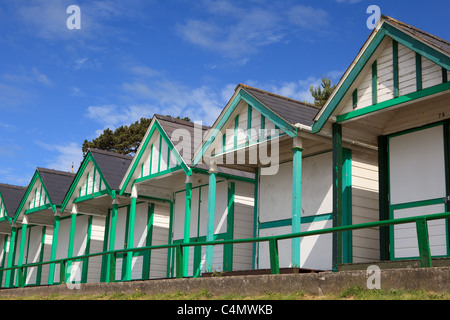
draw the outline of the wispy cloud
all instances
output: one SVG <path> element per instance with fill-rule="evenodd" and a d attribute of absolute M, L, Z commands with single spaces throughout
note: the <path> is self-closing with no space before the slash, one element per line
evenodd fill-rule
<path fill-rule="evenodd" d="M 63 171 L 70 172 L 73 164 L 74 169 L 74 173 L 77 170 L 83 158 L 81 146 L 74 142 L 72 142 L 65 144 L 50 144 L 45 142 L 39 141 L 35 141 L 35 143 L 47 150 L 52 154 L 48 158 L 44 159 L 47 168 L 52 169 Z"/>
<path fill-rule="evenodd" d="M 133 123 L 143 117 L 148 118 L 152 117 L 154 113 L 158 112 L 157 108 L 156 108 L 151 105 L 143 104 L 145 105 L 133 105 L 127 106 L 109 105 L 89 106 L 87 109 L 86 117 L 95 121 L 103 125 L 104 129 L 109 128 L 112 130 L 122 125 L 129 125 Z"/>
<path fill-rule="evenodd" d="M 312 38 L 309 34 L 324 34 L 324 31 L 330 29 L 330 16 L 325 10 L 308 6 L 279 4 L 275 2 L 262 1 L 258 2 L 258 6 L 252 6 L 250 2 L 246 2 L 245 8 L 241 2 L 239 6 L 230 0 L 220 1 L 202 1 L 210 19 L 195 19 L 191 18 L 177 24 L 176 31 L 184 40 L 208 50 L 215 51 L 227 57 L 235 58 L 251 56 L 263 47 L 273 44 L 287 42 L 288 36 L 292 34 L 301 34 L 300 40 L 308 31 L 308 38 Z"/>

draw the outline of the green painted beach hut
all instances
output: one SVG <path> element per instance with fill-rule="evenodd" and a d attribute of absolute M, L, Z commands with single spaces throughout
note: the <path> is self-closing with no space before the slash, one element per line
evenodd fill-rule
<path fill-rule="evenodd" d="M 374 172 L 371 181 L 352 180 L 351 192 L 361 194 L 362 198 L 352 208 L 360 213 L 361 218 L 353 223 L 410 217 L 448 212 L 450 203 L 450 70 L 450 45 L 448 41 L 387 16 L 381 16 L 376 26 L 343 76 L 330 98 L 314 119 L 313 133 L 327 133 L 332 135 L 335 148 L 338 156 L 336 170 L 340 172 L 345 169 L 341 142 L 347 140 L 366 145 L 376 151 L 362 155 L 370 162 Z M 366 261 L 418 259 L 419 255 L 416 224 L 411 223 L 401 225 L 353 231 L 353 252 L 358 244 L 355 238 L 370 234 L 370 243 L 373 253 Z M 427 222 L 431 256 L 436 257 L 449 257 L 448 220 L 441 219 Z M 346 213 L 340 188 L 345 182 L 340 174 L 337 180 L 337 218 L 339 225 L 343 225 Z M 380 197 L 372 197 L 371 192 L 378 191 Z M 338 262 L 344 262 L 341 254 Z M 361 258 L 352 262 L 364 262 Z M 337 246 L 342 249 L 341 241 Z M 360 170 L 371 169 L 367 167 Z"/>
<path fill-rule="evenodd" d="M 50 260 L 52 251 L 53 241 L 54 222 L 60 213 L 62 203 L 65 195 L 74 177 L 73 173 L 43 168 L 37 168 L 18 206 L 11 224 L 11 240 L 15 244 L 10 246 L 10 253 L 8 257 L 8 267 L 15 266 L 21 266 L 27 264 L 41 262 Z M 52 267 L 48 265 L 33 267 L 24 269 L 25 285 L 34 285 L 47 284 L 49 280 L 49 273 L 51 273 Z M 16 270 L 6 272 L 5 286 L 18 285 L 18 279 Z"/>
<path fill-rule="evenodd" d="M 210 129 L 202 125 L 168 116 L 155 115 L 139 148 L 121 184 L 120 195 L 127 194 L 131 196 L 132 206 L 129 213 L 128 246 L 144 246 L 136 240 L 145 236 L 145 225 L 152 233 L 153 241 L 147 236 L 147 245 L 190 243 L 214 239 L 231 239 L 252 237 L 254 174 L 219 168 L 215 171 L 216 185 L 211 189 L 208 184 L 209 177 L 207 165 L 192 166 L 192 156 L 196 147 L 200 145 L 204 135 Z M 214 269 L 219 271 L 251 268 L 251 245 L 246 244 L 238 246 L 221 246 L 217 248 Z M 144 265 L 146 270 L 150 265 L 150 277 L 154 273 L 154 277 L 175 277 L 175 249 L 151 250 L 151 261 Z M 205 247 L 199 246 L 183 249 L 183 276 L 197 276 L 206 271 Z M 144 201 L 141 205 L 150 207 L 152 225 L 145 224 L 145 212 L 139 213 L 139 200 Z M 215 198 L 217 203 L 212 220 L 207 212 L 211 197 Z M 128 279 L 140 276 L 140 272 L 133 277 L 134 270 L 130 269 Z M 140 225 L 138 219 L 144 220 Z"/>
<path fill-rule="evenodd" d="M 58 259 L 96 253 L 113 249 L 108 247 L 109 235 L 107 231 L 112 217 L 117 215 L 118 210 L 130 203 L 129 197 L 118 197 L 119 185 L 133 157 L 112 152 L 96 149 L 89 149 L 82 162 L 65 197 L 61 207 L 61 215 L 55 223 L 55 230 L 58 230 L 52 259 Z M 76 283 L 88 283 L 106 281 L 108 274 L 108 261 L 107 256 L 97 256 L 71 263 L 70 281 Z M 59 281 L 59 266 L 54 275 L 55 282 Z"/>
<path fill-rule="evenodd" d="M 0 184 L 0 268 L 7 268 L 8 255 L 11 249 L 10 247 L 11 243 L 11 235 L 12 231 L 11 224 L 18 206 L 26 190 L 26 187 L 17 186 L 6 184 Z M 6 271 L 0 271 L 0 283 L 1 287 L 5 287 L 5 277 Z M 14 247 L 14 241 L 12 243 Z"/>

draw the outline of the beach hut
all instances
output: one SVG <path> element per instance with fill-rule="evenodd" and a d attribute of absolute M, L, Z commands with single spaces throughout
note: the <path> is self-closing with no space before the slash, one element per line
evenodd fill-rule
<path fill-rule="evenodd" d="M 63 199 L 74 177 L 73 173 L 49 169 L 41 168 L 37 168 L 18 206 L 12 221 L 12 229 L 11 240 L 14 236 L 14 246 L 12 246 L 8 258 L 8 266 L 21 266 L 26 264 L 42 262 L 51 260 L 54 243 L 53 238 L 54 224 L 60 212 Z M 34 285 L 47 284 L 50 279 L 48 274 L 52 272 L 52 266 L 46 265 L 33 267 L 24 269 L 25 285 Z M 5 286 L 18 285 L 18 272 L 7 273 Z M 12 274 L 11 278 L 8 274 Z"/>
<path fill-rule="evenodd" d="M 82 162 L 65 197 L 61 207 L 61 213 L 55 226 L 56 249 L 54 259 L 86 255 L 114 249 L 107 246 L 109 234 L 105 232 L 109 227 L 111 216 L 116 216 L 118 211 L 129 203 L 129 197 L 118 197 L 119 185 L 133 157 L 112 152 L 96 149 L 89 149 Z M 107 256 L 96 256 L 71 263 L 70 278 L 71 283 L 87 283 L 105 281 L 108 275 L 108 263 Z M 54 276 L 55 282 L 59 281 L 59 274 L 58 269 Z"/>
<path fill-rule="evenodd" d="M 252 238 L 289 234 L 297 232 L 333 227 L 333 154 L 331 136 L 310 133 L 314 118 L 320 109 L 315 106 L 243 84 L 239 84 L 235 89 L 235 92 L 219 116 L 195 153 L 193 165 L 204 164 L 212 167 L 227 168 L 255 174 L 254 211 Z M 330 234 L 324 235 L 282 240 L 278 242 L 280 268 L 289 268 L 293 273 L 305 269 L 330 270 L 333 266 L 333 236 Z M 270 265 L 269 244 L 265 242 L 253 244 L 252 269 L 268 269 Z M 210 179 L 209 188 L 214 188 L 214 179 Z M 209 206 L 214 207 L 214 198 Z M 211 253 L 206 259 L 213 259 Z"/>
<path fill-rule="evenodd" d="M 198 124 L 169 116 L 155 115 L 139 148 L 121 184 L 120 195 L 127 194 L 131 196 L 132 204 L 129 212 L 128 247 L 135 247 L 147 245 L 190 243 L 218 239 L 231 239 L 252 237 L 254 175 L 220 168 L 215 171 L 216 185 L 210 189 L 208 168 L 204 165 L 192 166 L 192 156 L 195 149 L 201 143 L 203 136 L 209 128 Z M 216 250 L 215 264 L 210 266 L 210 270 L 222 271 L 226 270 L 251 268 L 251 245 L 222 246 Z M 175 275 L 175 250 L 151 250 L 151 260 L 146 265 L 142 263 L 145 272 L 150 272 L 150 277 L 170 277 Z M 183 276 L 197 276 L 206 271 L 205 247 L 197 246 L 183 249 Z M 135 257 L 133 261 L 129 260 L 130 265 L 128 279 L 140 277 L 141 269 Z M 208 214 L 208 205 L 210 197 L 215 197 L 217 204 L 213 214 Z M 152 224 L 145 223 L 147 218 L 146 214 L 147 206 L 152 214 Z M 148 230 L 152 226 L 152 240 L 148 235 Z M 143 200 L 141 213 L 138 202 Z M 135 268 L 138 272 L 135 277 Z"/>
<path fill-rule="evenodd" d="M 351 222 L 356 223 L 449 212 L 450 180 L 450 141 L 449 137 L 450 105 L 450 42 L 387 16 L 381 16 L 376 26 L 337 85 L 331 97 L 317 115 L 312 129 L 313 133 L 332 133 L 334 146 L 338 152 L 336 172 L 344 170 L 342 152 L 342 141 L 354 141 L 375 151 L 359 155 L 367 162 L 358 172 L 373 170 L 371 182 L 355 178 L 351 182 L 351 193 L 360 195 L 360 199 L 353 198 L 352 213 L 360 216 Z M 417 259 L 419 254 L 415 222 L 376 229 L 353 230 L 352 246 L 354 252 L 362 252 L 359 247 L 364 241 L 372 247 L 370 256 L 355 255 L 352 262 L 363 262 L 389 260 Z M 431 255 L 435 257 L 449 257 L 448 221 L 442 219 L 427 222 Z M 337 217 L 340 225 L 346 224 L 344 220 L 345 212 L 341 190 L 346 181 L 338 175 Z M 338 245 L 342 254 L 343 245 L 341 241 Z M 341 254 L 338 261 L 343 261 Z"/>
<path fill-rule="evenodd" d="M 7 268 L 8 254 L 10 251 L 10 246 L 14 247 L 14 239 L 11 243 L 11 234 L 12 232 L 11 223 L 17 208 L 25 192 L 26 188 L 7 184 L 0 184 L 0 268 Z M 4 288 L 5 282 L 5 277 L 6 271 L 0 271 L 0 286 Z"/>

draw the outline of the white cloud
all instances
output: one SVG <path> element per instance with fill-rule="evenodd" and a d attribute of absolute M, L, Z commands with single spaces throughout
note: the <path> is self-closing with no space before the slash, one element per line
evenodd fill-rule
<path fill-rule="evenodd" d="M 339 3 L 344 3 L 353 4 L 361 2 L 363 0 L 334 0 Z"/>
<path fill-rule="evenodd" d="M 315 34 L 326 34 L 325 30 L 330 29 L 330 15 L 323 9 L 300 5 L 282 4 L 275 2 L 259 1 L 257 6 L 253 6 L 251 2 L 246 2 L 246 7 L 236 5 L 230 1 L 222 0 L 220 1 L 202 1 L 203 7 L 207 12 L 209 19 L 188 19 L 176 25 L 176 31 L 185 41 L 209 50 L 218 52 L 224 56 L 235 59 L 249 56 L 257 52 L 263 47 L 273 44 L 286 42 L 289 34 L 300 34 L 301 40 L 313 39 Z"/>
<path fill-rule="evenodd" d="M 49 169 L 53 169 L 67 172 L 71 171 L 73 164 L 73 169 L 75 173 L 83 158 L 82 150 L 81 146 L 74 142 L 69 143 L 65 144 L 50 144 L 40 141 L 35 141 L 35 143 L 44 148 L 52 153 L 50 157 L 46 159 L 46 167 Z"/>
<path fill-rule="evenodd" d="M 320 77 L 311 76 L 307 78 L 294 81 L 284 82 L 273 84 L 275 83 L 260 83 L 256 81 L 249 80 L 246 84 L 264 90 L 290 98 L 301 101 L 305 101 L 311 103 L 313 103 L 314 100 L 310 92 L 310 86 L 318 87 L 322 82 Z M 325 76 L 331 79 L 333 84 L 337 84 L 339 78 L 343 73 L 339 71 L 330 71 Z"/>
<path fill-rule="evenodd" d="M 100 123 L 106 128 L 110 128 L 112 130 L 122 125 L 129 125 L 133 123 L 143 117 L 145 118 L 149 118 L 153 116 L 155 109 L 152 105 L 133 105 L 125 107 L 120 107 L 115 105 L 88 106 L 87 111 L 86 117 L 87 117 Z"/>
<path fill-rule="evenodd" d="M 301 5 L 296 5 L 290 9 L 288 14 L 289 20 L 293 24 L 309 30 L 313 29 L 322 28 L 328 26 L 330 21 L 330 16 L 325 10 Z"/>

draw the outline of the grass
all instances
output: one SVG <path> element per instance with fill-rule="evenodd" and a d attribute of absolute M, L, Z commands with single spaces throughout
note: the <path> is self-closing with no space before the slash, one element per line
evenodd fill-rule
<path fill-rule="evenodd" d="M 148 294 L 137 289 L 136 292 L 130 293 L 99 294 L 93 295 L 82 294 L 64 295 L 54 294 L 46 296 L 8 297 L 0 297 L 3 300 L 450 300 L 450 292 L 439 293 L 422 290 L 371 290 L 359 287 L 351 287 L 337 294 L 317 295 L 306 294 L 302 291 L 296 292 L 289 294 L 284 294 L 269 292 L 259 295 L 250 296 L 240 295 L 225 295 L 217 296 L 205 289 L 194 293 L 188 293 L 180 291 L 166 294 Z"/>

